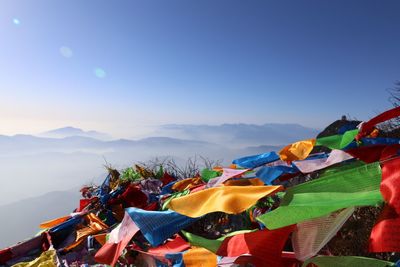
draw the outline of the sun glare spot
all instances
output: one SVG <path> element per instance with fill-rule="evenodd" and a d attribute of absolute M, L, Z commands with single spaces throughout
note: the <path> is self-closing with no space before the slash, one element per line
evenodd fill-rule
<path fill-rule="evenodd" d="M 14 18 L 13 21 L 14 25 L 20 25 L 20 20 L 16 18 Z"/>
<path fill-rule="evenodd" d="M 105 78 L 106 74 L 105 70 L 101 68 L 98 67 L 94 69 L 94 73 L 96 77 L 101 78 Z"/>
<path fill-rule="evenodd" d="M 72 50 L 68 47 L 66 46 L 61 46 L 59 50 L 62 56 L 66 58 L 70 58 L 74 55 L 73 54 Z"/>

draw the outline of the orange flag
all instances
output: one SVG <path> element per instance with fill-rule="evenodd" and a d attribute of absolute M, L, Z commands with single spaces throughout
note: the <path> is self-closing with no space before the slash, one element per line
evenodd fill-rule
<path fill-rule="evenodd" d="M 69 215 L 67 216 L 66 216 L 58 218 L 44 222 L 39 225 L 39 227 L 43 229 L 50 228 L 51 228 L 67 220 L 72 217 Z"/>
<path fill-rule="evenodd" d="M 183 215 L 194 218 L 213 212 L 219 211 L 231 214 L 237 214 L 244 211 L 256 203 L 260 199 L 283 189 L 283 186 L 224 186 L 222 187 L 215 187 L 207 189 L 174 199 L 168 204 L 169 208 Z"/>
<path fill-rule="evenodd" d="M 213 267 L 217 266 L 217 255 L 204 248 L 198 247 L 192 247 L 192 248 L 187 251 L 187 252 L 183 254 L 183 258 L 184 264 L 187 267 L 199 267 L 197 266 L 206 267 Z"/>
<path fill-rule="evenodd" d="M 190 189 L 189 190 L 198 186 L 204 183 L 200 177 L 195 177 L 197 178 L 190 178 L 184 179 L 175 183 L 172 187 L 172 190 L 177 191 L 182 191 L 188 189 Z"/>
<path fill-rule="evenodd" d="M 286 161 L 302 160 L 308 157 L 308 156 L 311 152 L 315 144 L 316 140 L 317 139 L 309 139 L 302 141 L 296 142 L 285 147 L 279 152 L 279 157 L 280 155 L 281 160 Z"/>
<path fill-rule="evenodd" d="M 106 243 L 107 233 L 101 233 L 103 234 L 98 234 L 93 236 L 99 244 L 104 245 Z"/>
<path fill-rule="evenodd" d="M 88 226 L 80 229 L 76 231 L 76 241 L 65 248 L 63 249 L 66 251 L 70 250 L 79 245 L 84 239 L 86 237 L 97 233 L 108 228 L 108 226 L 104 223 L 95 214 L 91 213 L 85 216 L 85 218 L 88 224 Z"/>

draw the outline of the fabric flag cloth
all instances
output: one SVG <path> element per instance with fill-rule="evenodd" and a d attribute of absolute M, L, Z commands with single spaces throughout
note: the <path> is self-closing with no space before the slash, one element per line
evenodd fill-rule
<path fill-rule="evenodd" d="M 240 255 L 242 256 L 230 257 L 225 257 L 221 258 L 218 262 L 218 267 L 244 266 L 248 266 L 250 263 L 252 267 L 253 266 L 265 266 L 263 261 L 255 258 L 250 255 Z M 287 267 L 298 267 L 300 263 L 294 256 L 294 252 L 287 252 L 283 251 L 282 254 L 281 260 L 282 266 Z"/>
<path fill-rule="evenodd" d="M 6 248 L 2 250 L 0 250 L 0 263 L 1 265 L 5 265 L 7 261 L 11 260 L 13 257 L 13 255 L 11 251 L 11 248 Z"/>
<path fill-rule="evenodd" d="M 280 159 L 278 154 L 274 152 L 267 152 L 269 153 L 265 153 L 257 155 L 242 157 L 244 158 L 235 159 L 232 163 L 240 166 L 244 168 L 252 169 L 263 165 Z"/>
<path fill-rule="evenodd" d="M 235 177 L 240 176 L 245 173 L 249 169 L 235 169 L 223 168 L 223 172 L 221 176 L 209 180 L 206 187 L 208 188 L 213 187 L 215 187 L 221 184 L 230 179 Z"/>
<path fill-rule="evenodd" d="M 333 267 L 331 266 L 340 267 L 350 267 L 348 266 L 355 267 L 385 267 L 396 266 L 396 264 L 391 262 L 380 260 L 374 258 L 370 258 L 351 256 L 317 256 L 319 257 L 312 258 L 308 260 L 303 263 L 302 267 L 309 267 L 313 266 L 322 267 Z"/>
<path fill-rule="evenodd" d="M 201 171 L 201 177 L 203 181 L 208 182 L 210 179 L 220 176 L 221 173 L 219 171 L 211 170 L 206 168 Z"/>
<path fill-rule="evenodd" d="M 396 107 L 392 109 L 384 112 L 371 119 L 367 122 L 365 122 L 361 124 L 361 128 L 359 132 L 356 137 L 356 140 L 360 140 L 363 137 L 369 135 L 377 124 L 381 123 L 394 118 L 400 116 L 400 107 Z"/>
<path fill-rule="evenodd" d="M 49 266 L 57 266 L 57 261 L 58 263 L 56 251 L 53 249 L 52 249 L 42 253 L 40 256 L 32 261 L 28 262 L 21 262 L 13 265 L 13 267 L 29 267 L 44 266 L 42 267 Z"/>
<path fill-rule="evenodd" d="M 61 248 L 66 237 L 76 231 L 75 230 L 76 226 L 83 222 L 83 218 L 81 215 L 77 215 L 72 217 L 66 221 L 50 229 L 49 232 L 53 246 L 57 249 Z"/>
<path fill-rule="evenodd" d="M 132 244 L 129 248 L 137 251 L 141 253 L 139 254 L 150 256 L 154 259 L 156 259 L 164 263 L 167 263 L 166 256 L 166 255 L 175 254 L 175 255 L 183 251 L 190 249 L 190 245 L 181 237 L 177 234 L 174 239 L 169 240 L 162 245 L 154 248 L 149 248 L 149 250 L 147 251 L 143 251 L 142 248 L 135 244 Z M 143 266 L 141 265 L 139 264 L 139 266 Z"/>
<path fill-rule="evenodd" d="M 180 214 L 176 212 L 170 210 L 164 211 L 149 211 L 143 210 L 136 208 L 127 208 L 126 211 L 131 217 L 142 233 L 152 246 L 155 247 L 159 245 L 169 238 L 194 222 L 198 220 L 198 218 L 194 219 Z"/>
<path fill-rule="evenodd" d="M 94 197 L 90 198 L 82 199 L 79 201 L 79 206 L 77 210 L 77 212 L 80 212 L 84 210 L 92 203 L 96 202 L 98 199 L 98 197 Z"/>
<path fill-rule="evenodd" d="M 360 130 L 356 129 L 354 130 L 346 131 L 344 134 L 340 135 L 335 135 L 318 138 L 317 138 L 315 146 L 323 146 L 327 147 L 331 149 L 342 149 L 349 145 L 352 142 L 359 131 Z"/>
<path fill-rule="evenodd" d="M 380 160 L 381 159 L 383 150 L 387 148 L 389 146 L 385 145 L 374 145 L 372 146 L 368 146 L 353 148 L 345 151 L 347 153 L 360 160 L 367 163 L 372 163 Z"/>
<path fill-rule="evenodd" d="M 244 179 L 239 179 L 229 180 L 225 182 L 224 183 L 225 186 L 263 186 L 264 184 L 264 183 L 261 179 L 257 178 L 242 178 Z"/>
<path fill-rule="evenodd" d="M 333 149 L 330 154 L 328 158 L 322 158 L 306 160 L 298 161 L 294 161 L 293 164 L 303 173 L 309 173 L 313 172 L 317 170 L 323 169 L 335 164 L 354 158 L 352 156 L 345 152 L 341 150 Z"/>
<path fill-rule="evenodd" d="M 388 138 L 380 137 L 376 137 L 374 138 L 363 138 L 360 140 L 351 142 L 350 144 L 343 148 L 343 149 L 347 151 L 347 150 L 360 147 L 378 145 L 393 145 L 400 144 L 400 139 L 398 138 Z"/>
<path fill-rule="evenodd" d="M 218 266 L 226 267 L 237 266 L 255 266 L 266 267 L 273 266 L 275 267 L 277 265 L 268 265 L 261 259 L 254 257 L 250 255 L 240 255 L 242 256 L 232 257 L 223 257 L 231 259 L 232 263 L 230 264 L 218 264 Z M 290 267 L 285 265 L 281 258 L 278 264 L 277 262 L 274 263 L 279 265 L 277 266 L 286 267 Z"/>
<path fill-rule="evenodd" d="M 99 198 L 101 203 L 104 204 L 106 204 L 110 197 L 109 193 L 110 189 L 111 173 L 109 173 L 98 190 L 97 190 L 96 194 Z"/>
<path fill-rule="evenodd" d="M 177 235 L 176 235 L 174 239 L 168 241 L 164 244 L 160 246 L 154 248 L 150 248 L 147 252 L 149 254 L 157 256 L 165 256 L 165 254 L 172 253 L 181 252 L 186 250 L 190 248 L 190 246 L 181 236 Z"/>
<path fill-rule="evenodd" d="M 297 259 L 303 261 L 304 261 L 316 255 L 336 234 L 343 225 L 354 212 L 354 206 L 331 214 L 326 216 L 302 222 L 297 224 L 297 229 L 293 232 L 292 237 L 292 245 Z"/>
<path fill-rule="evenodd" d="M 400 177 L 400 170 L 399 166 L 400 162 L 400 158 L 393 158 L 398 156 L 400 148 L 400 145 L 376 145 L 374 146 L 357 148 L 349 150 L 349 153 L 366 162 L 382 161 L 382 181 L 380 187 L 380 189 L 386 204 L 371 232 L 369 243 L 369 248 L 370 252 L 400 252 L 400 234 L 397 229 L 400 229 L 400 188 L 398 184 Z"/>
<path fill-rule="evenodd" d="M 46 251 L 50 248 L 51 244 L 50 245 L 50 240 L 48 232 L 43 232 L 41 234 L 23 242 L 17 244 L 9 248 L 9 253 L 6 254 L 12 257 L 7 259 L 7 262 L 2 262 L 8 266 L 24 261 L 29 261 L 33 259 L 29 256 L 39 256 L 39 253 Z M 0 260 L 2 258 L 0 255 Z M 0 263 L 1 265 L 1 260 Z"/>
<path fill-rule="evenodd" d="M 108 228 L 108 224 L 107 226 L 100 218 L 98 218 L 95 214 L 91 213 L 85 216 L 85 218 L 88 224 L 88 226 L 77 230 L 76 233 L 76 237 L 75 242 L 64 248 L 64 252 L 72 249 L 79 245 L 80 243 L 84 241 L 87 236 L 99 233 L 99 232 Z"/>
<path fill-rule="evenodd" d="M 222 243 L 226 238 L 240 234 L 252 232 L 256 231 L 254 230 L 240 230 L 242 231 L 238 231 L 232 232 L 226 235 L 214 240 L 212 239 L 208 239 L 194 234 L 184 231 L 182 231 L 182 233 L 186 238 L 192 246 L 202 247 L 214 253 L 218 253 L 217 252 Z"/>
<path fill-rule="evenodd" d="M 162 187 L 160 195 L 162 195 L 169 194 L 173 192 L 172 190 L 172 186 L 176 183 L 177 183 L 177 181 L 173 181 L 171 182 L 166 185 Z"/>
<path fill-rule="evenodd" d="M 168 266 L 166 265 L 157 264 L 157 262 L 155 258 L 147 254 L 143 253 L 140 253 L 136 256 L 135 266 L 139 266 L 154 267 L 159 267 Z M 136 265 L 136 264 L 140 263 L 143 265 Z"/>
<path fill-rule="evenodd" d="M 103 246 L 106 243 L 107 239 L 107 235 L 109 234 L 105 233 L 101 233 L 103 234 L 98 234 L 93 236 L 93 239 L 94 237 L 96 241 Z"/>
<path fill-rule="evenodd" d="M 95 260 L 100 263 L 107 264 L 113 266 L 115 265 L 119 257 L 122 253 L 124 249 L 133 237 L 139 230 L 138 226 L 134 223 L 130 215 L 126 212 L 122 221 L 116 228 L 112 230 L 106 243 L 106 244 L 101 247 L 98 251 L 95 256 Z"/>
<path fill-rule="evenodd" d="M 39 226 L 42 229 L 51 228 L 64 222 L 70 218 L 72 217 L 69 215 L 67 216 L 66 216 L 58 218 L 41 223 Z"/>
<path fill-rule="evenodd" d="M 239 186 L 226 186 L 222 187 L 216 187 L 207 189 L 174 199 L 168 204 L 169 208 L 183 215 L 194 218 L 210 213 L 218 211 L 233 214 L 241 213 L 256 203 L 260 199 L 267 196 L 282 190 L 283 186 L 249 186 L 245 187 Z"/>
<path fill-rule="evenodd" d="M 203 248 L 197 247 L 193 247 L 183 254 L 183 262 L 185 267 L 199 267 L 197 266 L 206 267 L 213 267 L 217 266 L 217 255 L 216 255 L 208 250 Z"/>
<path fill-rule="evenodd" d="M 172 190 L 175 191 L 185 191 L 183 190 L 189 189 L 189 190 L 203 184 L 203 181 L 200 176 L 195 178 L 189 178 L 181 180 L 177 182 L 172 186 Z"/>
<path fill-rule="evenodd" d="M 189 190 L 185 190 L 183 191 L 174 193 L 170 195 L 166 198 L 162 201 L 164 201 L 162 205 L 161 210 L 166 210 L 169 203 L 172 199 L 186 195 L 190 193 L 190 191 Z"/>
<path fill-rule="evenodd" d="M 395 158 L 382 163 L 382 180 L 380 190 L 386 203 L 384 209 L 378 219 L 378 221 L 371 231 L 369 249 L 372 252 L 400 252 L 400 187 L 399 183 L 400 179 L 400 158 Z M 390 150 L 386 149 L 383 153 L 383 155 L 389 157 L 392 155 L 397 153 L 398 145 Z"/>
<path fill-rule="evenodd" d="M 216 266 L 221 267 L 229 267 L 234 266 L 235 262 L 240 256 L 235 256 L 237 257 L 223 257 L 218 261 L 218 265 Z"/>
<path fill-rule="evenodd" d="M 333 192 L 295 194 L 288 206 L 283 205 L 276 209 L 264 215 L 257 217 L 257 220 L 261 222 L 269 229 L 276 229 L 288 225 L 310 219 L 317 218 L 338 210 L 341 209 L 353 206 L 375 206 L 380 204 L 383 200 L 379 190 L 375 190 L 371 191 L 350 193 L 341 193 Z"/>
<path fill-rule="evenodd" d="M 239 256 L 245 254 L 250 254 L 264 263 L 264 266 L 281 266 L 281 256 L 283 248 L 290 233 L 295 229 L 295 225 L 286 227 L 275 230 L 270 230 L 266 229 L 257 231 L 255 232 L 239 234 L 225 239 L 218 250 L 216 254 L 220 256 L 229 257 Z"/>
<path fill-rule="evenodd" d="M 283 175 L 286 174 L 294 174 L 298 172 L 298 170 L 296 166 L 290 165 L 289 166 L 285 165 L 280 165 L 282 166 L 265 166 L 259 169 L 256 173 L 256 177 L 257 177 L 262 180 L 265 184 L 270 185 L 278 178 Z"/>
<path fill-rule="evenodd" d="M 343 168 L 339 168 L 335 171 L 331 171 L 324 174 L 320 178 L 287 189 L 286 193 L 279 207 L 272 211 L 257 217 L 257 220 L 261 222 L 269 229 L 275 229 L 307 220 L 320 217 L 341 209 L 354 206 L 373 206 L 382 202 L 382 196 L 379 190 L 381 175 L 381 171 L 379 163 L 374 163 L 360 166 L 356 163 Z"/>
<path fill-rule="evenodd" d="M 400 232 L 399 234 L 400 221 L 400 217 L 399 213 L 396 209 L 389 205 L 385 205 L 376 223 L 372 229 L 369 240 L 369 251 L 374 253 L 385 252 L 399 252 Z"/>
<path fill-rule="evenodd" d="M 123 193 L 116 197 L 109 200 L 108 204 L 113 205 L 119 204 L 123 204 L 129 207 L 134 207 L 143 208 L 147 205 L 148 201 L 148 198 L 146 194 L 142 191 L 138 185 L 132 184 L 125 189 Z"/>
<path fill-rule="evenodd" d="M 281 160 L 290 162 L 296 160 L 302 160 L 308 157 L 308 156 L 311 152 L 312 151 L 316 141 L 315 139 L 309 139 L 307 140 L 299 141 L 289 145 L 283 148 L 279 153 L 280 158 Z"/>

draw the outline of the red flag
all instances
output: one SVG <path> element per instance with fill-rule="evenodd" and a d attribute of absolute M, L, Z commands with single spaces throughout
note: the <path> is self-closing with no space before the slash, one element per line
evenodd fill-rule
<path fill-rule="evenodd" d="M 400 252 L 400 216 L 398 212 L 394 208 L 389 205 L 386 205 L 379 218 L 377 223 L 374 226 L 371 232 L 369 243 L 369 251 L 377 253 L 382 252 Z"/>
<path fill-rule="evenodd" d="M 230 257 L 239 256 L 245 254 L 251 254 L 258 262 L 263 262 L 263 266 L 282 266 L 281 255 L 282 251 L 290 233 L 295 229 L 295 225 L 285 227 L 274 230 L 270 230 L 266 229 L 254 232 L 241 234 L 236 235 L 225 239 L 218 250 L 216 254 L 222 256 Z"/>
<path fill-rule="evenodd" d="M 0 264 L 6 264 L 7 261 L 11 260 L 13 256 L 10 248 L 5 248 L 7 249 L 0 250 Z"/>
<path fill-rule="evenodd" d="M 97 201 L 98 199 L 98 197 L 93 197 L 91 198 L 85 199 L 81 199 L 79 203 L 79 208 L 75 211 L 79 212 L 83 211 L 87 206 L 93 202 Z"/>
<path fill-rule="evenodd" d="M 176 178 L 170 175 L 166 172 L 164 172 L 163 177 L 160 179 L 163 184 L 163 186 L 164 186 L 171 182 L 176 180 Z"/>
<path fill-rule="evenodd" d="M 149 248 L 148 253 L 152 255 L 156 255 L 160 256 L 160 255 L 164 256 L 166 254 L 171 253 L 175 253 L 180 252 L 186 250 L 190 248 L 190 246 L 181 236 L 177 235 L 174 239 L 169 241 L 162 245 L 154 248 Z"/>
<path fill-rule="evenodd" d="M 348 150 L 346 150 L 346 154 L 347 153 L 353 156 L 353 157 L 365 162 L 366 163 L 371 163 L 379 161 L 381 159 L 383 150 L 389 146 L 385 145 L 374 145 L 372 146 L 367 146 L 359 147 Z"/>
<path fill-rule="evenodd" d="M 370 252 L 400 252 L 400 187 L 399 183 L 400 179 L 400 158 L 395 158 L 382 163 L 382 180 L 380 190 L 384 199 L 387 203 L 378 220 L 371 232 L 369 246 Z M 381 161 L 397 155 L 397 152 L 400 147 L 399 145 L 395 145 L 386 148 L 382 153 Z"/>
<path fill-rule="evenodd" d="M 374 126 L 378 124 L 394 118 L 400 116 L 400 107 L 397 107 L 390 110 L 384 112 L 373 118 L 367 122 L 363 123 L 359 132 L 357 136 L 356 135 L 356 140 L 360 140 L 363 137 L 369 134 L 374 128 Z"/>

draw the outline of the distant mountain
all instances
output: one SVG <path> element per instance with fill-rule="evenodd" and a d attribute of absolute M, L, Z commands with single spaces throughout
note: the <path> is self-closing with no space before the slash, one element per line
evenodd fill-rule
<path fill-rule="evenodd" d="M 41 133 L 37 136 L 43 137 L 54 138 L 63 138 L 75 136 L 88 137 L 103 140 L 109 140 L 113 138 L 110 135 L 103 133 L 91 130 L 92 131 L 85 131 L 79 128 L 72 127 L 68 126 L 69 127 L 65 127 L 56 129 Z"/>
<path fill-rule="evenodd" d="M 19 190 L 11 190 L 7 187 L 0 187 L 0 205 L 28 197 L 34 196 L 61 188 L 68 188 L 85 184 L 98 177 L 105 172 L 104 164 L 109 163 L 118 168 L 124 168 L 134 163 L 155 158 L 170 157 L 186 159 L 195 155 L 201 155 L 213 159 L 222 159 L 229 160 L 237 154 L 222 146 L 201 141 L 182 140 L 174 138 L 163 137 L 155 138 L 147 138 L 139 140 L 132 140 L 122 139 L 110 141 L 103 141 L 91 138 L 78 136 L 63 138 L 44 138 L 27 135 L 17 135 L 15 136 L 0 136 L 0 168 L 2 172 L 0 183 L 9 184 L 12 179 L 12 186 Z"/>
<path fill-rule="evenodd" d="M 215 126 L 211 125 L 187 125 L 171 124 L 161 126 L 154 131 L 153 136 L 163 136 L 194 140 L 205 141 L 233 147 L 240 147 L 266 145 L 279 145 L 286 144 L 303 139 L 315 137 L 320 132 L 316 129 L 305 127 L 298 124 L 288 124 L 270 123 L 261 125 L 249 124 L 224 124 Z"/>
<path fill-rule="evenodd" d="M 2 218 L 0 232 L 0 247 L 3 248 L 15 244 L 20 241 L 33 237 L 39 230 L 39 224 L 45 221 L 70 214 L 78 206 L 80 194 L 78 190 L 72 191 L 58 191 L 50 192 L 40 196 L 21 200 L 10 204 L 0 206 L 0 213 Z"/>
<path fill-rule="evenodd" d="M 178 149 L 199 149 L 211 146 L 217 147 L 217 144 L 213 144 L 203 141 L 189 140 L 185 140 L 169 137 L 151 137 L 137 140 L 121 139 L 106 141 L 95 139 L 90 137 L 76 136 L 61 138 L 48 138 L 29 135 L 20 135 L 8 136 L 0 135 L 0 156 L 15 156 L 36 154 L 40 153 L 57 152 L 67 153 L 82 152 L 87 152 L 101 154 L 117 151 L 121 149 L 125 150 L 130 149 L 135 149 L 139 152 L 146 153 L 146 149 L 155 149 L 159 148 L 161 153 L 163 148 Z M 157 151 L 151 151 L 157 154 Z"/>

